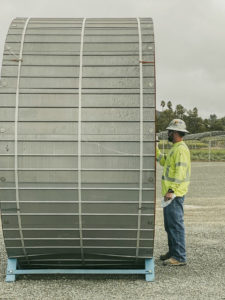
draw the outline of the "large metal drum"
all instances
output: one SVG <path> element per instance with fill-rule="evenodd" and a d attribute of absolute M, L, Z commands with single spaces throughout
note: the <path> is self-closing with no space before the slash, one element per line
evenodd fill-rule
<path fill-rule="evenodd" d="M 145 258 L 153 257 L 155 205 L 155 83 L 153 26 L 151 18 L 109 19 L 62 19 L 16 18 L 11 23 L 6 40 L 3 59 L 0 93 L 0 184 L 1 214 L 5 245 L 9 258 L 17 258 L 22 268 L 89 267 L 135 268 L 143 264 Z"/>

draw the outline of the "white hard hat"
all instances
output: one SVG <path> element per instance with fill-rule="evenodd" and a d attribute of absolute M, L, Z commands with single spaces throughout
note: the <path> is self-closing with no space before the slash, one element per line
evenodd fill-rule
<path fill-rule="evenodd" d="M 182 132 L 189 133 L 186 128 L 186 125 L 184 121 L 180 119 L 175 119 L 173 120 L 172 120 L 166 129 L 169 130 L 177 131 Z"/>

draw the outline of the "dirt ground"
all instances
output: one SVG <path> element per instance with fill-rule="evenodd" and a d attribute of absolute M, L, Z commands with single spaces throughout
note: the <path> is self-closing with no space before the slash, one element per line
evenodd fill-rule
<path fill-rule="evenodd" d="M 22 276 L 14 283 L 5 283 L 6 258 L 2 236 L 0 234 L 0 249 L 1 257 L 0 270 L 1 274 L 0 281 L 0 299 L 96 299 L 191 299 L 225 299 L 225 163 L 205 162 L 200 163 L 196 162 L 192 164 L 192 173 L 190 190 L 185 200 L 185 213 L 186 235 L 188 264 L 184 267 L 164 267 L 158 258 L 160 254 L 167 251 L 167 246 L 166 235 L 163 228 L 162 209 L 160 206 L 160 187 L 161 167 L 158 167 L 157 174 L 157 198 L 156 221 L 156 236 L 154 253 L 155 259 L 155 282 L 149 284 L 144 280 L 144 276 L 138 275 L 128 276 L 130 275 L 118 276 L 114 275 L 72 276 L 52 275 L 38 276 L 32 275 Z"/>

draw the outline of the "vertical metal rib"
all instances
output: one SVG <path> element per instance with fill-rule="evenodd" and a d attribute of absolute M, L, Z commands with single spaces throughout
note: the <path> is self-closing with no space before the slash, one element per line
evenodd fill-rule
<path fill-rule="evenodd" d="M 138 222 L 137 235 L 136 254 L 136 258 L 137 258 L 139 254 L 140 241 L 140 237 L 141 217 L 142 197 L 143 169 L 143 76 L 142 55 L 142 42 L 141 29 L 140 18 L 137 18 L 138 27 L 139 43 L 139 56 L 140 76 L 140 160 L 139 187 L 139 196 L 138 217 Z"/>
<path fill-rule="evenodd" d="M 23 252 L 27 260 L 29 259 L 25 248 L 22 226 L 20 211 L 19 187 L 18 168 L 18 127 L 19 99 L 20 79 L 21 67 L 23 50 L 24 40 L 27 27 L 30 18 L 28 18 L 25 23 L 24 28 L 22 33 L 20 51 L 19 56 L 18 69 L 17 76 L 16 93 L 15 114 L 15 138 L 14 142 L 15 160 L 14 159 L 15 167 L 15 180 L 16 200 L 17 216 L 18 220 L 18 224 L 21 241 Z"/>
<path fill-rule="evenodd" d="M 79 81 L 79 87 L 78 114 L 78 192 L 79 212 L 79 227 L 80 239 L 81 257 L 83 263 L 84 261 L 83 238 L 82 225 L 82 208 L 81 187 L 81 111 L 82 105 L 81 101 L 82 93 L 82 75 L 83 55 L 83 45 L 84 33 L 86 18 L 84 18 L 82 24 L 81 36 L 80 49 L 80 60 Z"/>

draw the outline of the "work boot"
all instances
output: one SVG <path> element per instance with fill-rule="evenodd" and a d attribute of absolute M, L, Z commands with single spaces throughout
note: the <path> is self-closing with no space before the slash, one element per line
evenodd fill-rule
<path fill-rule="evenodd" d="M 165 255 L 160 255 L 160 260 L 164 261 L 170 258 L 171 257 L 168 251 Z"/>
<path fill-rule="evenodd" d="M 163 262 L 163 265 L 166 266 L 182 266 L 186 265 L 186 262 L 181 262 L 172 257 L 168 259 Z"/>

